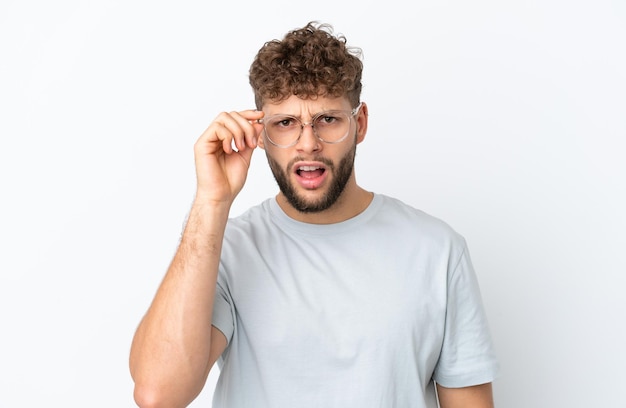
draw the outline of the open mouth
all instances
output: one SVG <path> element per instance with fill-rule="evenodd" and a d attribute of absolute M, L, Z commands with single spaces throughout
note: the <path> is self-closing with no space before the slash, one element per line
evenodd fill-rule
<path fill-rule="evenodd" d="M 325 171 L 325 168 L 320 166 L 306 165 L 302 165 L 304 166 L 299 166 L 296 170 L 296 174 L 302 178 L 311 179 L 319 177 L 323 175 Z"/>

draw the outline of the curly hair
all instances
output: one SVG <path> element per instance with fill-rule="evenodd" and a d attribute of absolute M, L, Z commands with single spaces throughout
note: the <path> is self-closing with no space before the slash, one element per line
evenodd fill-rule
<path fill-rule="evenodd" d="M 282 40 L 267 41 L 258 52 L 250 68 L 249 80 L 254 92 L 257 109 L 261 108 L 266 101 L 279 102 L 293 95 L 306 99 L 314 99 L 320 96 L 337 97 L 347 96 L 352 106 L 356 107 L 360 101 L 360 95 L 362 87 L 361 81 L 363 65 L 361 59 L 361 48 L 346 47 L 346 38 L 342 35 L 334 36 L 331 25 L 309 22 L 305 27 L 288 32 Z"/>

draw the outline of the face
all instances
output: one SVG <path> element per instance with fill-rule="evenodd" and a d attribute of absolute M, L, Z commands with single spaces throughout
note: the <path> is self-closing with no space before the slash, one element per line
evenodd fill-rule
<path fill-rule="evenodd" d="M 267 154 L 267 158 L 274 177 L 282 193 L 293 208 L 300 212 L 305 213 L 321 212 L 331 207 L 339 199 L 352 175 L 356 150 L 356 143 L 352 140 L 345 143 L 351 143 L 353 147 L 342 157 L 337 165 L 331 160 L 326 158 L 317 158 L 318 164 L 309 167 L 316 167 L 316 170 L 306 170 L 301 165 L 301 169 L 297 169 L 297 164 L 302 161 L 299 157 L 292 159 L 283 169 L 278 161 Z M 309 193 L 319 188 L 309 186 L 303 187 L 309 192 L 301 193 L 298 188 L 305 184 L 321 184 L 316 181 L 323 178 L 328 179 L 327 187 L 319 189 L 322 193 L 314 195 Z M 291 180 L 290 175 L 294 171 L 295 182 Z M 325 167 L 318 166 L 321 162 Z"/>
<path fill-rule="evenodd" d="M 305 126 L 297 143 L 293 146 L 285 148 L 278 147 L 269 142 L 265 135 L 261 140 L 261 147 L 265 149 L 268 162 L 282 194 L 290 205 L 300 213 L 312 213 L 321 212 L 330 208 L 337 203 L 354 181 L 353 172 L 357 144 L 362 140 L 358 128 L 360 111 L 351 120 L 348 137 L 336 144 L 330 144 L 323 142 L 316 137 L 311 126 Z M 294 96 L 277 104 L 268 104 L 264 106 L 266 116 L 281 114 L 296 116 L 306 123 L 319 112 L 330 110 L 352 110 L 346 98 L 319 98 L 315 100 L 303 100 Z"/>

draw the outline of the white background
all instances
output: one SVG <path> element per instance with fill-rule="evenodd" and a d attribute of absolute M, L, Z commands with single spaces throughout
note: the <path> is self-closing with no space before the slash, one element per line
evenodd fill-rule
<path fill-rule="evenodd" d="M 364 48 L 364 99 L 370 107 L 370 129 L 357 154 L 358 181 L 369 190 L 392 195 L 447 221 L 468 239 L 503 370 L 494 387 L 497 407 L 626 407 L 622 394 L 626 376 L 625 216 L 626 58 L 626 3 L 621 0 L 435 1 L 202 2 L 198 1 L 1 1 L 0 11 L 0 407 L 132 407 L 132 384 L 126 363 L 132 335 L 173 255 L 194 191 L 192 143 L 220 111 L 253 108 L 247 77 L 248 66 L 261 44 L 313 19 L 330 23 L 354 45 Z M 248 182 L 233 210 L 234 215 L 277 191 L 262 152 L 256 152 Z M 209 406 L 215 375 L 193 406 Z"/>

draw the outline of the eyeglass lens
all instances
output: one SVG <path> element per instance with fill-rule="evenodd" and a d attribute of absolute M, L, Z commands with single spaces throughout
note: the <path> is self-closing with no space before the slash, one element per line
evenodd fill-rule
<path fill-rule="evenodd" d="M 299 119 L 295 117 L 286 115 L 278 115 L 264 120 L 266 133 L 271 142 L 279 146 L 287 146 L 295 144 L 301 135 L 304 126 L 311 125 L 316 136 L 323 141 L 329 143 L 339 142 L 346 136 L 349 131 L 351 117 L 349 113 L 338 111 L 331 111 L 321 113 L 315 116 L 310 123 L 304 123 Z"/>

